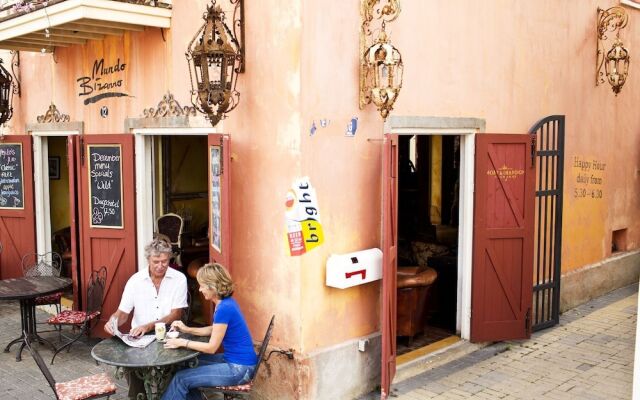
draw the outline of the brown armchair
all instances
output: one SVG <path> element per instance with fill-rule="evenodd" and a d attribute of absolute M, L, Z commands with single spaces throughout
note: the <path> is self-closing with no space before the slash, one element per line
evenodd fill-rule
<path fill-rule="evenodd" d="M 410 343 L 415 335 L 423 331 L 424 325 L 424 317 L 428 291 L 433 283 L 437 278 L 437 272 L 433 269 L 429 267 L 399 267 L 397 275 L 397 336 L 404 336 L 409 337 Z"/>

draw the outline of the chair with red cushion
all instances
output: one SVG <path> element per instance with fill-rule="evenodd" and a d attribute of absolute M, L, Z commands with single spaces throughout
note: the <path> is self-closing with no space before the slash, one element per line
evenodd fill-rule
<path fill-rule="evenodd" d="M 41 356 L 31 345 L 28 334 L 24 334 L 26 347 L 49 384 L 53 391 L 57 400 L 76 400 L 93 399 L 111 396 L 116 393 L 116 386 L 110 378 L 104 373 L 81 377 L 74 380 L 60 383 L 56 382 Z"/>
<path fill-rule="evenodd" d="M 203 388 L 199 388 L 203 399 L 208 400 L 212 395 L 211 399 L 215 397 L 214 393 L 222 393 L 225 400 L 240 398 L 247 398 L 251 393 L 253 387 L 253 383 L 257 375 L 260 366 L 264 359 L 268 344 L 269 343 L 274 325 L 275 316 L 272 316 L 258 355 L 258 361 L 249 382 L 241 385 L 229 386 L 218 386 Z"/>
<path fill-rule="evenodd" d="M 57 252 L 50 252 L 42 254 L 32 253 L 24 255 L 21 260 L 24 277 L 47 276 L 53 276 L 58 277 L 61 275 L 62 263 L 62 258 Z M 54 305 L 58 314 L 61 310 L 61 298 L 63 294 L 61 291 L 50 295 L 42 296 L 35 298 L 36 305 Z"/>
<path fill-rule="evenodd" d="M 91 275 L 89 280 L 87 292 L 87 304 L 86 311 L 72 310 L 65 310 L 48 319 L 47 323 L 53 325 L 70 326 L 80 331 L 55 351 L 51 361 L 52 365 L 57 354 L 65 348 L 69 349 L 71 345 L 82 337 L 85 333 L 88 334 L 96 323 L 101 312 L 105 289 L 107 270 L 104 266 L 98 270 L 94 270 Z"/>

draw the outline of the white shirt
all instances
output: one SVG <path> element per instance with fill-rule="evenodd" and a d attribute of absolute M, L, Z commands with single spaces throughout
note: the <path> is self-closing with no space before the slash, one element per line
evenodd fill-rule
<path fill-rule="evenodd" d="M 118 310 L 129 314 L 133 310 L 132 328 L 151 322 L 155 322 L 166 316 L 174 309 L 187 307 L 187 284 L 186 277 L 181 273 L 169 267 L 157 291 L 150 277 L 148 268 L 137 272 L 127 281 Z"/>

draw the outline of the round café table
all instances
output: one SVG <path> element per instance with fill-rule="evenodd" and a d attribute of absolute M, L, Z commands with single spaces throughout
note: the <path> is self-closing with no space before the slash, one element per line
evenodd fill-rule
<path fill-rule="evenodd" d="M 182 365 L 193 367 L 198 366 L 196 357 L 200 352 L 184 348 L 172 349 L 164 349 L 164 343 L 154 341 L 144 348 L 130 347 L 118 338 L 113 337 L 104 340 L 94 346 L 91 353 L 92 357 L 99 362 L 118 367 L 116 371 L 116 377 L 120 378 L 129 371 L 133 371 L 144 383 L 147 400 L 156 400 L 160 398 L 177 369 Z M 209 337 L 197 337 L 181 333 L 180 337 L 195 341 L 207 341 Z M 138 400 L 144 400 L 143 394 L 138 394 Z"/>
<path fill-rule="evenodd" d="M 12 345 L 18 343 L 22 343 L 16 355 L 16 361 L 21 361 L 21 354 L 25 346 L 25 334 L 28 336 L 31 342 L 37 342 L 48 345 L 55 351 L 56 347 L 52 343 L 38 335 L 36 329 L 36 322 L 35 299 L 38 297 L 66 290 L 72 283 L 71 279 L 49 276 L 42 276 L 38 277 L 26 277 L 0 280 L 0 300 L 19 300 L 20 302 L 22 331 L 20 337 L 13 340 L 5 347 L 4 352 L 9 352 Z"/>

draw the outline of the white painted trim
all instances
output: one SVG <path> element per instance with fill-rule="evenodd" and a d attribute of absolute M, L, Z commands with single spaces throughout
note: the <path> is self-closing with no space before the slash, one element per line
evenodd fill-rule
<path fill-rule="evenodd" d="M 214 134 L 219 133 L 219 130 L 217 128 L 209 127 L 204 127 L 202 128 L 137 128 L 131 130 L 133 134 L 138 135 L 152 135 L 156 136 L 171 135 L 188 135 L 192 136 Z"/>
<path fill-rule="evenodd" d="M 456 328 L 460 333 L 462 339 L 470 340 L 471 313 L 472 267 L 474 200 L 475 134 L 461 135 L 461 161 L 459 193 L 459 218 L 458 273 L 457 302 L 458 306 L 456 322 Z"/>
<path fill-rule="evenodd" d="M 622 0 L 619 2 L 623 5 L 625 5 L 633 8 L 640 9 L 640 3 L 634 2 L 636 1 L 626 0 Z"/>
<path fill-rule="evenodd" d="M 153 206 L 154 202 L 153 197 L 154 190 L 153 185 L 154 178 L 153 159 L 153 137 L 140 134 L 135 134 L 135 141 L 136 189 L 136 198 L 137 210 L 136 214 L 137 238 L 138 270 L 146 267 L 147 263 L 144 256 L 144 248 L 149 241 L 153 238 L 153 234 L 155 223 L 153 217 L 154 213 Z"/>
<path fill-rule="evenodd" d="M 461 128 L 447 128 L 443 129 L 431 128 L 397 128 L 392 130 L 392 133 L 403 135 L 414 135 L 418 134 L 425 135 L 464 135 L 475 134 L 477 131 L 477 129 L 467 128 L 459 129 Z"/>
<path fill-rule="evenodd" d="M 92 19 L 117 23 L 126 23 L 141 26 L 146 26 L 162 28 L 170 28 L 171 24 L 172 9 L 146 6 L 108 0 L 68 0 L 21 16 L 4 21 L 0 25 L 0 41 L 7 40 L 31 33 L 84 19 Z"/>
<path fill-rule="evenodd" d="M 48 153 L 48 137 L 58 137 L 63 136 L 78 135 L 79 131 L 32 131 L 33 141 L 34 189 L 35 202 L 36 226 L 36 248 L 38 253 L 44 253 L 52 251 L 51 244 L 51 214 L 49 196 Z"/>

